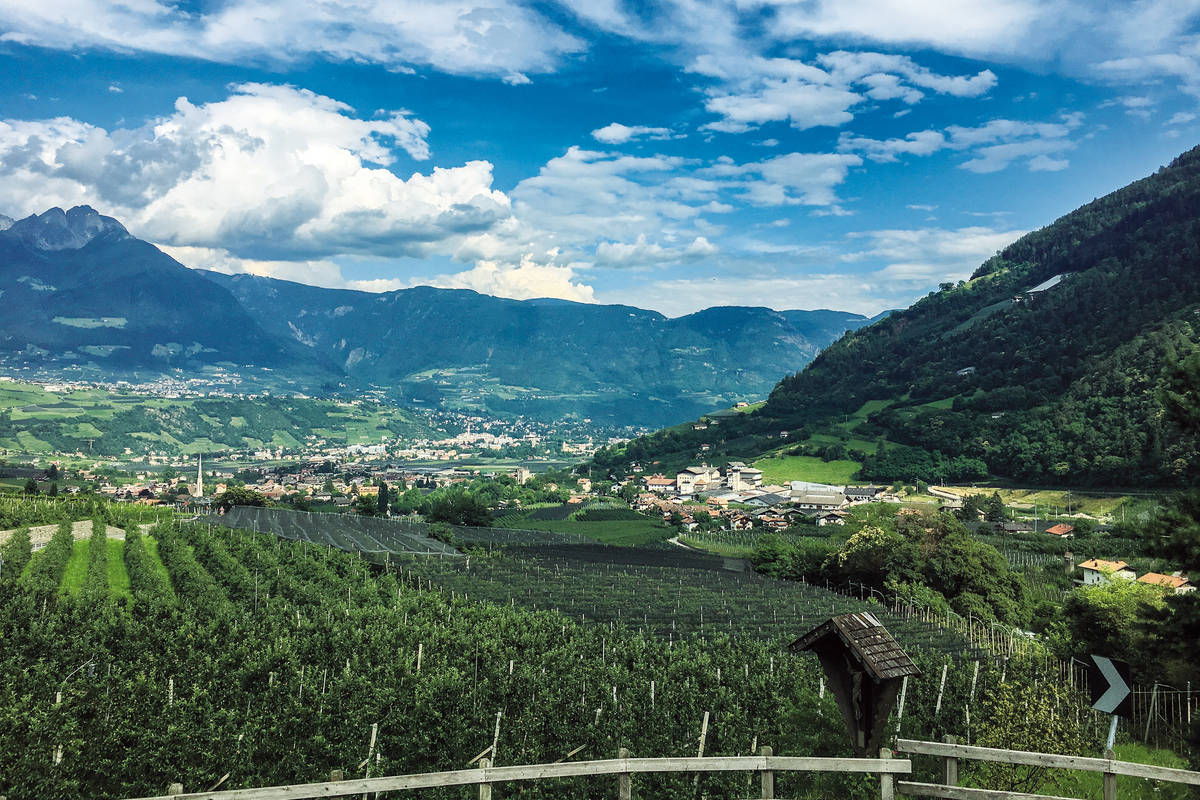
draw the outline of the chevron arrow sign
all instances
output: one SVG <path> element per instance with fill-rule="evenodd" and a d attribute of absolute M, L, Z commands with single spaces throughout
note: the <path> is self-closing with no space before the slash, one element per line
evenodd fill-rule
<path fill-rule="evenodd" d="M 1103 713 L 1127 717 L 1131 716 L 1132 708 L 1130 667 L 1129 663 L 1101 656 L 1091 655 L 1094 666 L 1089 667 L 1089 688 L 1092 701 L 1092 708 Z"/>

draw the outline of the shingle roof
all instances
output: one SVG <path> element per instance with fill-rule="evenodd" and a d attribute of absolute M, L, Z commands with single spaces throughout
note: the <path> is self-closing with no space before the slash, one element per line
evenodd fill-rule
<path fill-rule="evenodd" d="M 1147 573 L 1136 579 L 1140 582 L 1162 586 L 1166 588 L 1177 589 L 1187 584 L 1188 580 L 1182 577 L 1155 573 Z"/>
<path fill-rule="evenodd" d="M 1111 572 L 1121 570 L 1128 566 L 1127 562 L 1121 561 L 1110 561 L 1099 559 L 1091 559 L 1081 563 L 1079 568 L 1090 570 L 1104 572 Z"/>
<path fill-rule="evenodd" d="M 883 625 L 869 612 L 859 612 L 834 617 L 810 631 L 789 645 L 789 649 L 796 651 L 809 650 L 828 637 L 836 637 L 863 665 L 867 671 L 876 681 L 920 674 L 920 671 Z"/>
<path fill-rule="evenodd" d="M 1059 535 L 1061 536 L 1073 532 L 1074 527 L 1064 523 L 1060 523 L 1046 530 L 1046 532 L 1055 535 Z"/>

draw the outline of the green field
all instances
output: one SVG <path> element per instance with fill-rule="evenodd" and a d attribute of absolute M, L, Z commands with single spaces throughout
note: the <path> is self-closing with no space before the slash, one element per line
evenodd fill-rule
<path fill-rule="evenodd" d="M 74 540 L 72 553 L 68 562 L 61 581 L 61 590 L 65 593 L 77 593 L 81 591 L 86 583 L 89 561 L 89 552 L 90 544 L 88 539 Z"/>
<path fill-rule="evenodd" d="M 845 484 L 852 481 L 855 474 L 862 467 L 859 462 L 847 460 L 824 461 L 819 458 L 811 456 L 784 456 L 780 457 L 766 457 L 754 462 L 754 467 L 763 471 L 763 484 L 786 484 L 791 481 L 806 481 L 831 484 Z"/>
<path fill-rule="evenodd" d="M 296 450 L 307 436 L 320 436 L 333 443 L 373 444 L 399 437 L 425 437 L 433 434 L 423 422 L 406 409 L 370 404 L 281 397 L 172 399 L 93 389 L 50 392 L 38 385 L 0 381 L 0 449 L 33 455 L 84 451 L 94 456 L 136 454 L 188 455 L 269 447 Z"/>

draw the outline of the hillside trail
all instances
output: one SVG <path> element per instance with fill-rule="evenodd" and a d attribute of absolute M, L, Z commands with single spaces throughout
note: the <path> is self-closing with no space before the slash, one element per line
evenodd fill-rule
<path fill-rule="evenodd" d="M 35 526 L 29 529 L 32 548 L 36 550 L 46 546 L 58 529 L 58 523 L 49 525 Z M 74 540 L 81 540 L 90 538 L 93 524 L 91 520 L 79 520 L 72 523 L 72 535 Z M 110 524 L 105 531 L 108 539 L 124 540 L 126 531 Z M 0 532 L 0 545 L 4 544 L 15 533 L 15 529 Z M 151 529 L 153 525 L 149 523 L 141 523 L 138 528 L 144 533 Z"/>

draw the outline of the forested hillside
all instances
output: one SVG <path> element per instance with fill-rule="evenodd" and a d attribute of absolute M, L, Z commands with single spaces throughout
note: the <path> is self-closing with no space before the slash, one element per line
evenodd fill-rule
<path fill-rule="evenodd" d="M 644 459 L 697 451 L 702 437 L 715 453 L 746 458 L 779 446 L 778 431 L 790 431 L 790 440 L 803 442 L 810 433 L 831 431 L 858 444 L 862 478 L 876 480 L 972 480 L 991 474 L 1027 481 L 1078 485 L 1151 483 L 1177 486 L 1195 477 L 1200 464 L 1196 442 L 1165 420 L 1159 394 L 1165 364 L 1194 350 L 1200 338 L 1200 150 L 1191 150 L 1157 173 L 1087 205 L 1014 243 L 980 266 L 968 281 L 945 285 L 908 309 L 840 338 L 801 372 L 781 380 L 759 412 L 724 421 L 718 437 L 661 436 L 637 444 L 632 451 Z M 601 458 L 619 464 L 621 454 L 605 453 Z"/>

